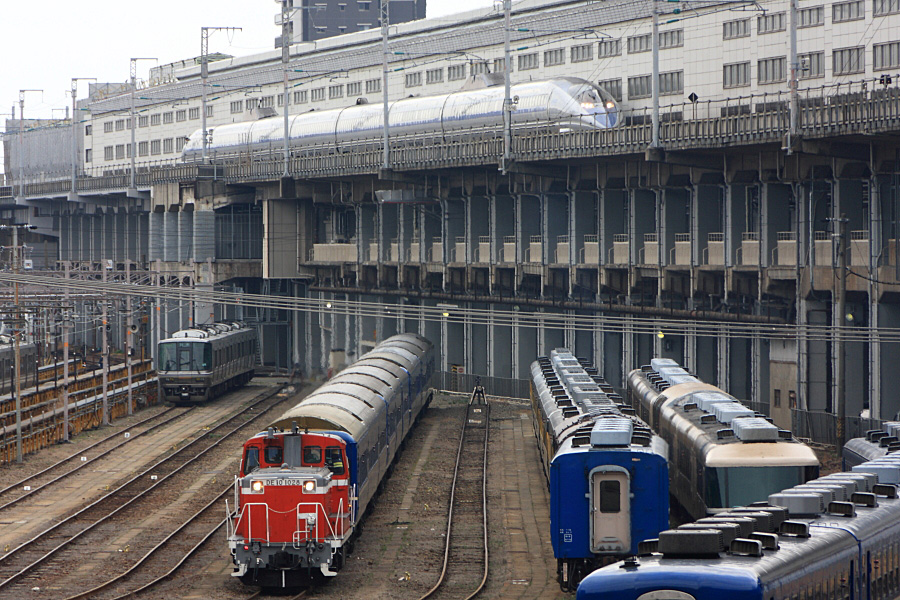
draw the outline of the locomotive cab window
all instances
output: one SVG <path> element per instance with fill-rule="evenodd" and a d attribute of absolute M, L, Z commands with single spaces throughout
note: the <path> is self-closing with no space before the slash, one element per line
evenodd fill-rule
<path fill-rule="evenodd" d="M 342 453 L 340 447 L 336 446 L 330 446 L 326 448 L 325 457 L 325 466 L 332 471 L 333 475 L 343 475 L 345 471 L 344 463 Z"/>
<path fill-rule="evenodd" d="M 243 462 L 243 471 L 245 475 L 259 468 L 259 449 L 256 447 L 250 447 L 246 450 Z"/>
<path fill-rule="evenodd" d="M 303 449 L 303 465 L 305 466 L 320 465 L 322 461 L 322 448 L 319 446 L 305 446 Z"/>
<path fill-rule="evenodd" d="M 275 446 L 266 446 L 264 452 L 265 462 L 270 465 L 278 465 L 280 466 L 283 462 L 283 452 L 281 447 Z"/>

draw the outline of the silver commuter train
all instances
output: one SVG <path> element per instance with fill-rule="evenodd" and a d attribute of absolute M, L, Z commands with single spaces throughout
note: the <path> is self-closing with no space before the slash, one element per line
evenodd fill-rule
<path fill-rule="evenodd" d="M 182 404 L 204 402 L 220 395 L 232 388 L 246 384 L 253 376 L 257 353 L 257 330 L 239 322 L 223 322 L 209 325 L 199 325 L 173 333 L 171 337 L 160 341 L 158 345 L 157 370 L 161 393 L 166 401 Z"/>
<path fill-rule="evenodd" d="M 882 428 L 867 431 L 865 437 L 855 438 L 847 441 L 842 449 L 842 469 L 848 470 L 855 466 L 900 450 L 900 421 L 887 421 L 882 424 Z"/>
<path fill-rule="evenodd" d="M 791 432 L 782 430 L 717 387 L 702 382 L 670 359 L 653 359 L 650 366 L 631 371 L 627 383 L 629 400 L 642 419 L 669 444 L 670 454 L 669 469 L 670 493 L 693 520 L 713 513 L 765 499 L 770 494 L 818 476 L 819 462 L 814 452 L 808 446 L 793 439 Z"/>
<path fill-rule="evenodd" d="M 613 127 L 618 123 L 618 105 L 609 93 L 586 80 L 565 77 L 514 84 L 511 89 L 512 97 L 516 99 L 515 109 L 512 113 L 513 125 L 545 125 L 563 129 L 601 129 Z M 449 133 L 456 130 L 502 124 L 504 86 L 491 86 L 480 89 L 467 90 L 441 95 L 404 98 L 390 103 L 390 130 L 392 135 L 427 133 Z M 369 139 L 378 141 L 383 131 L 383 105 L 362 103 L 343 108 L 304 112 L 288 117 L 291 146 L 329 145 L 336 147 L 343 143 Z M 209 129 L 208 152 L 225 155 L 267 148 L 278 150 L 283 147 L 284 125 L 283 117 L 270 117 L 251 122 L 234 123 Z M 189 138 L 181 152 L 184 161 L 198 160 L 202 154 L 203 132 L 197 129 Z"/>

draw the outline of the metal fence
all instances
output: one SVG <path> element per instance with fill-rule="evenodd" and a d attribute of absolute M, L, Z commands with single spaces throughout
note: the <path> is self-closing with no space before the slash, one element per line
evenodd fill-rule
<path fill-rule="evenodd" d="M 815 442 L 833 446 L 837 446 L 837 418 L 834 414 L 817 411 L 808 411 L 792 409 L 792 431 L 796 437 L 807 438 Z M 872 419 L 849 416 L 845 418 L 845 440 L 865 436 L 866 431 L 873 429 L 882 429 L 883 421 L 876 419 Z"/>
<path fill-rule="evenodd" d="M 456 373 L 444 371 L 438 371 L 432 384 L 437 388 L 448 391 L 470 393 L 476 385 L 482 385 L 487 395 L 504 397 L 528 399 L 530 395 L 530 380 L 482 376 L 466 373 Z"/>

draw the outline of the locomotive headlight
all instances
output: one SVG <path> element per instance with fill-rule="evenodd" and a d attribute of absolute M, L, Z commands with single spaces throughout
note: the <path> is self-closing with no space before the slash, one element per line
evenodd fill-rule
<path fill-rule="evenodd" d="M 264 485 L 263 481 L 258 480 L 254 480 L 251 484 L 250 488 L 252 493 L 262 493 L 264 489 Z"/>
<path fill-rule="evenodd" d="M 608 109 L 612 109 L 616 107 L 615 106 L 614 102 L 610 101 L 609 100 L 606 104 L 606 108 Z"/>
<path fill-rule="evenodd" d="M 311 493 L 316 491 L 316 482 L 313 480 L 308 480 L 304 482 L 303 486 L 303 490 L 308 493 Z"/>
<path fill-rule="evenodd" d="M 594 109 L 595 105 L 593 102 L 582 102 L 581 104 L 582 108 L 587 109 L 589 110 Z"/>

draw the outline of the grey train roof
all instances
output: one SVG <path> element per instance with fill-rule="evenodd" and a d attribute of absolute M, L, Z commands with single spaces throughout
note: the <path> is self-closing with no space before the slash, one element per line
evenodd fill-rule
<path fill-rule="evenodd" d="M 334 430 L 345 431 L 358 441 L 385 410 L 385 401 L 389 399 L 402 381 L 423 362 L 433 346 L 429 341 L 415 334 L 402 334 L 389 338 L 364 355 L 359 360 L 309 395 L 269 425 L 288 430 L 295 422 L 300 428 L 314 430 Z"/>

